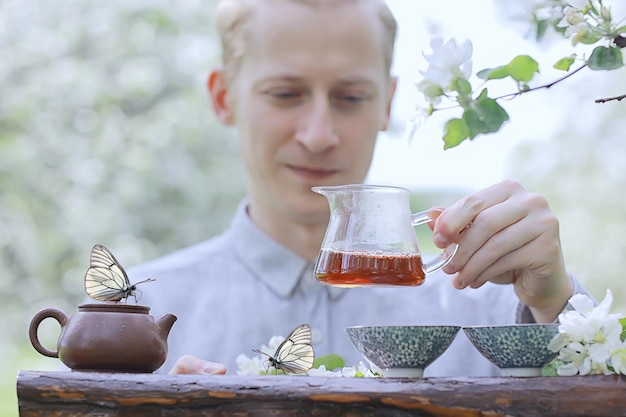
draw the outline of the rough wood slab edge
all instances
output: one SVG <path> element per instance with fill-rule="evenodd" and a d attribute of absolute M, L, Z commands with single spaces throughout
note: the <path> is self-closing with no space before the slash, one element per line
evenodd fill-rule
<path fill-rule="evenodd" d="M 98 405 L 106 404 L 111 409 L 130 407 L 155 407 L 195 409 L 199 407 L 229 409 L 260 404 L 266 409 L 275 405 L 277 409 L 285 409 L 291 403 L 292 407 L 311 410 L 330 407 L 354 411 L 359 408 L 379 408 L 388 410 L 423 412 L 429 415 L 446 415 L 454 410 L 460 415 L 595 416 L 620 415 L 626 410 L 626 376 L 608 376 L 517 378 L 513 377 L 382 379 L 264 376 L 255 377 L 233 376 L 173 375 L 19 371 L 17 386 L 20 408 L 32 410 L 37 407 L 82 408 L 87 404 Z"/>

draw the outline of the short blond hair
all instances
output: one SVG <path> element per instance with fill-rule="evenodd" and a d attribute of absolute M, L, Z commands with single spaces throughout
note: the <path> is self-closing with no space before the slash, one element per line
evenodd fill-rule
<path fill-rule="evenodd" d="M 246 50 L 247 38 L 246 24 L 250 22 L 257 9 L 263 3 L 271 0 L 220 0 L 216 8 L 215 17 L 215 22 L 222 46 L 222 61 L 227 78 L 235 77 Z M 384 0 L 286 0 L 305 5 L 309 7 L 316 7 L 322 5 L 338 5 L 344 3 L 370 2 L 376 8 L 383 28 L 384 38 L 383 43 L 385 64 L 389 72 L 391 67 L 397 29 L 397 22 Z"/>

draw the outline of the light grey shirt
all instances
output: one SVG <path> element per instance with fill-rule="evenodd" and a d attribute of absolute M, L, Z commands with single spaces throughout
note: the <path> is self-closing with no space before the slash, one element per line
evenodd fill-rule
<path fill-rule="evenodd" d="M 344 330 L 349 325 L 422 325 L 426 324 L 469 325 L 504 324 L 532 320 L 528 310 L 519 304 L 511 285 L 486 284 L 478 289 L 457 290 L 452 286 L 449 275 L 439 272 L 428 275 L 424 284 L 414 287 L 341 289 L 320 284 L 314 277 L 313 265 L 279 244 L 261 231 L 249 218 L 244 201 L 240 206 L 229 228 L 222 234 L 202 243 L 181 250 L 129 270 L 132 283 L 152 276 L 156 281 L 142 286 L 139 304 L 150 306 L 152 315 L 157 317 L 164 313 L 174 313 L 178 318 L 168 338 L 169 351 L 167 361 L 158 372 L 167 373 L 180 356 L 187 354 L 226 364 L 228 374 L 236 374 L 235 358 L 242 353 L 253 357 L 252 349 L 259 348 L 275 335 L 285 336 L 299 324 L 309 323 L 313 331 L 313 345 L 317 356 L 336 353 L 344 357 L 348 366 L 363 360 Z M 498 375 L 498 370 L 478 353 L 461 330 L 445 353 L 425 370 L 425 376 L 459 376 Z"/>

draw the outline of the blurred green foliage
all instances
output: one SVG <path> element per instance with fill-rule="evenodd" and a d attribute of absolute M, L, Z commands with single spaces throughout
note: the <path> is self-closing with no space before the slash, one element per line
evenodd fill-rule
<path fill-rule="evenodd" d="M 163 0 L 128 2 L 117 0 L 102 2 L 92 0 L 49 2 L 26 0 L 8 0 L 0 3 L 0 221 L 0 302 L 2 313 L 0 351 L 5 362 L 0 367 L 3 382 L 11 382 L 13 400 L 0 399 L 17 414 L 14 386 L 17 353 L 35 354 L 26 337 L 29 319 L 42 307 L 58 307 L 71 314 L 84 297 L 83 279 L 92 245 L 99 242 L 111 248 L 123 265 L 128 267 L 180 247 L 201 241 L 225 228 L 238 201 L 244 196 L 244 183 L 236 139 L 231 132 L 219 126 L 212 114 L 204 85 L 208 72 L 219 60 L 219 46 L 211 20 L 215 0 L 178 2 Z M 41 336 L 53 348 L 59 330 L 57 326 Z"/>
<path fill-rule="evenodd" d="M 0 234 L 0 335 L 0 415 L 16 416 L 15 377 L 18 369 L 56 369 L 59 361 L 38 355 L 27 340 L 29 319 L 42 307 L 57 307 L 71 314 L 84 298 L 83 279 L 92 245 L 99 242 L 109 247 L 126 267 L 205 239 L 225 228 L 235 207 L 244 194 L 244 183 L 236 138 L 214 120 L 204 86 L 209 69 L 219 61 L 219 46 L 211 23 L 214 0 L 103 2 L 92 0 L 45 2 L 30 0 L 6 0 L 0 3 Z M 563 248 L 568 268 L 581 278 L 596 297 L 602 298 L 607 287 L 614 291 L 616 310 L 626 307 L 626 286 L 620 285 L 626 265 L 626 201 L 626 146 L 623 140 L 624 104 L 611 103 L 599 110 L 592 99 L 612 95 L 615 85 L 626 85 L 623 73 L 616 71 L 600 80 L 596 74 L 584 78 L 554 105 L 575 107 L 556 139 L 522 148 L 510 162 L 512 176 L 531 189 L 545 194 L 561 221 Z M 435 205 L 450 205 L 459 195 L 455 193 L 433 193 L 411 200 L 416 211 Z M 52 348 L 58 336 L 58 325 L 48 323 L 39 333 L 44 344 Z M 422 250 L 430 251 L 428 230 L 421 229 Z M 607 94 L 586 86 L 599 83 Z"/>
<path fill-rule="evenodd" d="M 3 5 L 1 60 L 0 83 L 3 93 L 0 105 L 0 273 L 2 280 L 0 292 L 7 308 L 41 299 L 70 298 L 75 302 L 83 296 L 82 279 L 91 246 L 98 241 L 111 247 L 126 266 L 201 239 L 221 230 L 244 191 L 236 140 L 213 119 L 203 85 L 209 68 L 215 64 L 217 47 L 211 24 L 212 2 L 116 2 L 104 4 L 92 1 L 51 5 L 14 1 Z"/>

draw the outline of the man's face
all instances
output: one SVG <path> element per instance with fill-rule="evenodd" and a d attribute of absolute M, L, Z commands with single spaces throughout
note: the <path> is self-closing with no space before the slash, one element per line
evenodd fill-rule
<path fill-rule="evenodd" d="M 325 198 L 312 192 L 311 187 L 317 185 L 335 185 L 362 182 L 369 168 L 378 131 L 386 128 L 393 88 L 384 59 L 382 26 L 372 7 L 350 3 L 335 7 L 310 8 L 287 0 L 264 3 L 250 23 L 250 36 L 239 71 L 230 84 L 228 95 L 233 115 L 233 122 L 238 127 L 243 158 L 247 168 L 252 211 L 259 207 L 301 222 L 327 222 L 328 206 Z"/>

